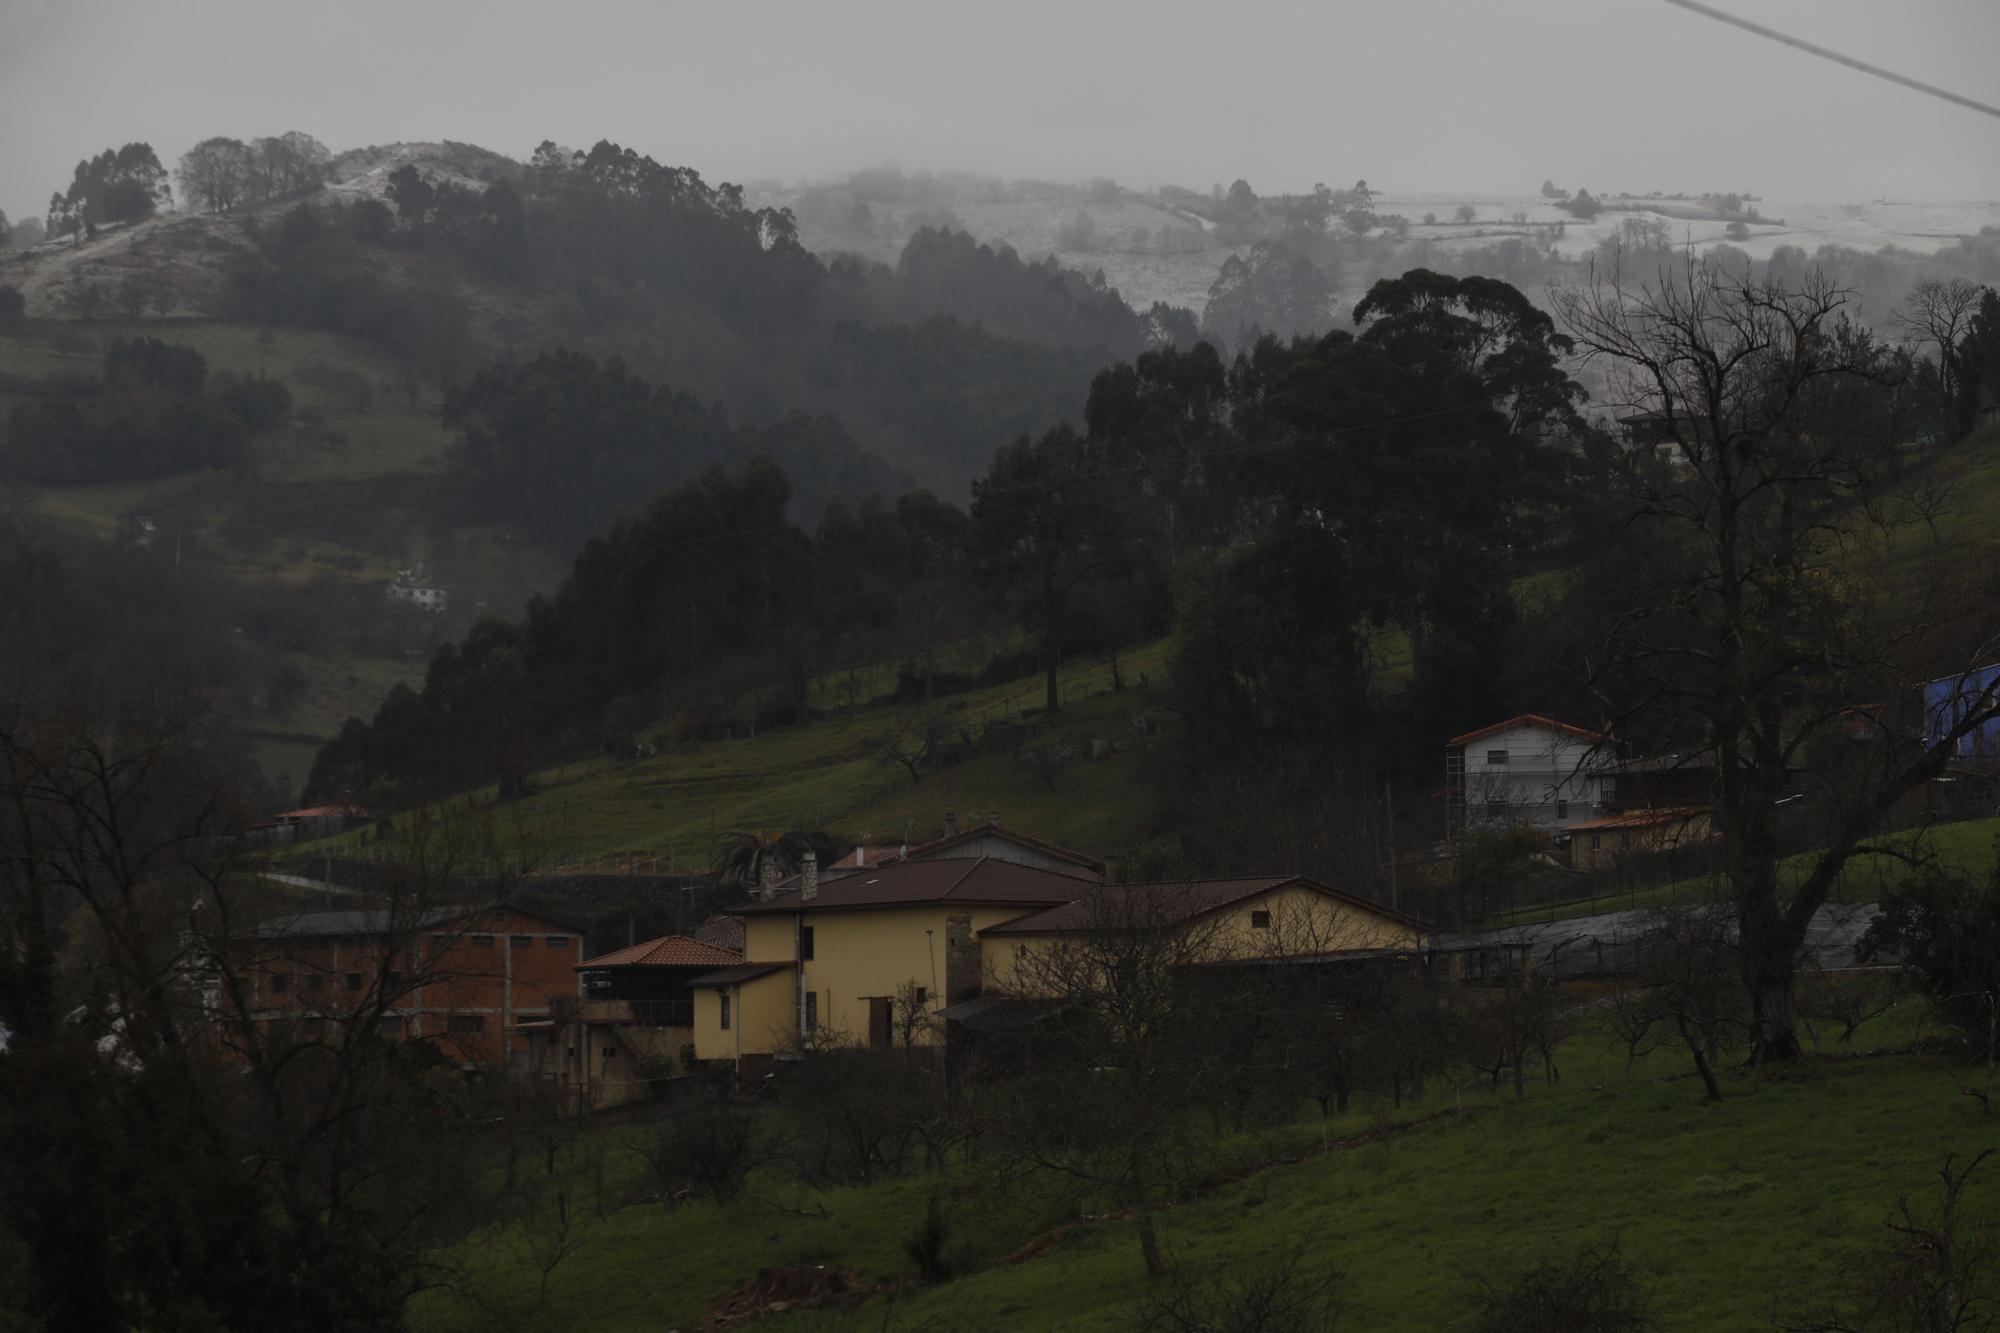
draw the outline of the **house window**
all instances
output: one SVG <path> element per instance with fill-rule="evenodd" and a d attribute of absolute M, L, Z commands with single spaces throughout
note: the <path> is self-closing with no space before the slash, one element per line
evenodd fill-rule
<path fill-rule="evenodd" d="M 1253 929 L 1270 929 L 1270 912 L 1266 910 L 1253 910 L 1250 914 L 1250 924 Z"/>
<path fill-rule="evenodd" d="M 812 960 L 814 956 L 814 928 L 810 926 L 801 927 L 800 938 L 800 960 Z"/>
<path fill-rule="evenodd" d="M 816 992 L 808 991 L 804 995 L 804 1024 L 807 1032 L 816 1031 L 819 1025 L 817 996 Z"/>
<path fill-rule="evenodd" d="M 378 1026 L 381 1035 L 387 1038 L 400 1038 L 403 1034 L 404 1019 L 399 1015 L 386 1015 L 381 1018 Z"/>
<path fill-rule="evenodd" d="M 616 1055 L 617 1051 L 615 1047 L 608 1046 L 603 1049 L 603 1058 L 607 1060 L 612 1058 Z"/>
<path fill-rule="evenodd" d="M 731 996 L 722 992 L 719 996 L 720 1002 L 720 1029 L 725 1030 L 731 1029 Z"/>
<path fill-rule="evenodd" d="M 325 979 L 322 973 L 307 973 L 302 978 L 302 989 L 307 992 L 317 992 L 321 990 Z"/>
<path fill-rule="evenodd" d="M 384 976 L 386 986 L 392 993 L 402 986 L 403 973 L 399 970 L 391 970 L 385 972 Z"/>
<path fill-rule="evenodd" d="M 1507 811 L 1507 802 L 1503 799 L 1494 798 L 1486 801 L 1486 813 L 1488 817 L 1495 818 L 1504 817 Z"/>
<path fill-rule="evenodd" d="M 1509 761 L 1509 752 L 1505 749 L 1496 749 L 1487 751 L 1486 762 L 1489 766 L 1506 766 Z"/>
<path fill-rule="evenodd" d="M 273 994 L 283 994 L 289 989 L 289 974 L 280 972 L 272 974 L 269 979 L 270 989 Z"/>
<path fill-rule="evenodd" d="M 485 1016 L 478 1014 L 453 1014 L 448 1017 L 448 1032 L 455 1035 L 469 1035 L 484 1032 Z"/>
<path fill-rule="evenodd" d="M 482 948 L 491 948 L 494 944 L 494 937 L 490 934 L 474 934 L 469 937 L 472 946 Z"/>
<path fill-rule="evenodd" d="M 529 935 L 511 935 L 510 940 L 510 947 L 516 949 L 524 949 L 533 947 L 534 939 Z"/>
<path fill-rule="evenodd" d="M 1630 832 L 1620 832 L 1619 837 L 1619 849 L 1624 850 L 1629 849 L 1630 845 Z"/>
<path fill-rule="evenodd" d="M 927 1002 L 927 988 L 920 985 L 915 988 L 914 995 L 916 1003 L 921 1005 Z"/>
<path fill-rule="evenodd" d="M 1596 851 L 1601 850 L 1601 834 L 1593 832 L 1590 836 L 1590 847 L 1592 851 Z"/>
<path fill-rule="evenodd" d="M 320 1017 L 309 1017 L 302 1020 L 300 1027 L 302 1035 L 309 1039 L 317 1039 L 323 1035 L 325 1028 L 325 1019 Z"/>
<path fill-rule="evenodd" d="M 347 990 L 351 992 L 361 991 L 363 979 L 362 974 L 357 972 L 345 973 L 344 981 Z"/>
<path fill-rule="evenodd" d="M 1559 819 L 1566 819 L 1569 815 L 1569 801 L 1559 798 L 1556 802 L 1556 817 Z"/>
<path fill-rule="evenodd" d="M 545 945 L 550 948 L 568 948 L 570 943 L 570 937 L 565 935 L 549 935 L 545 937 Z"/>

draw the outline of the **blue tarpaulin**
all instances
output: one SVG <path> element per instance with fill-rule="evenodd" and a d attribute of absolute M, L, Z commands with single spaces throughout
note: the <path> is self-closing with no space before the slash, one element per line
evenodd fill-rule
<path fill-rule="evenodd" d="M 1933 746 L 1940 743 L 1969 716 L 1977 712 L 1994 710 L 1996 698 L 2000 698 L 2000 663 L 1927 682 L 1924 687 L 1926 745 Z M 2000 717 L 1990 717 L 1958 738 L 1955 751 L 1960 758 L 1990 760 L 2000 757 Z"/>

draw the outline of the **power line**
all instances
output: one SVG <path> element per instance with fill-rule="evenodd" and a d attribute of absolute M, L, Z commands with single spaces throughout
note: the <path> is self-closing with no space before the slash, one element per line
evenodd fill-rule
<path fill-rule="evenodd" d="M 1664 2 L 1713 20 L 1730 25 L 1810 54 L 1996 118 L 2000 118 L 2000 107 L 1995 107 L 1869 63 L 1783 32 L 1692 0 L 1664 0 Z"/>

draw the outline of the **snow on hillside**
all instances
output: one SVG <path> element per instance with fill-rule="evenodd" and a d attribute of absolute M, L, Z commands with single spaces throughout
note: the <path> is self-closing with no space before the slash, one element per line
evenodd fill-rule
<path fill-rule="evenodd" d="M 1100 269 L 1130 304 L 1142 308 L 1157 300 L 1201 310 L 1223 260 L 1248 245 L 1223 242 L 1212 222 L 1167 200 L 1126 192 L 1110 202 L 1083 202 L 1076 188 L 977 182 L 941 208 L 934 199 L 902 205 L 873 202 L 865 210 L 827 205 L 826 196 L 841 197 L 841 186 L 758 190 L 756 203 L 796 207 L 805 244 L 821 252 L 849 251 L 892 264 L 915 226 L 940 223 L 968 231 L 984 243 L 1010 246 L 1027 259 L 1050 254 L 1086 274 Z M 1706 247 L 1725 242 L 1760 260 L 1786 244 L 1811 252 L 1826 244 L 1870 252 L 1890 245 L 1921 254 L 1933 253 L 1987 227 L 2000 227 L 2000 201 L 1889 201 L 1829 205 L 1760 198 L 1751 203 L 1765 221 L 1745 221 L 1746 236 L 1730 239 L 1727 220 L 1710 215 L 1697 200 L 1605 195 L 1606 210 L 1588 222 L 1572 218 L 1554 202 L 1537 194 L 1377 192 L 1375 211 L 1409 219 L 1409 241 L 1429 241 L 1451 250 L 1493 245 L 1514 237 L 1545 245 L 1553 236 L 1556 249 L 1570 258 L 1587 253 L 1635 219 L 1662 227 L 1670 241 Z M 1377 274 L 1342 273 L 1333 276 L 1350 299 Z M 1087 243 L 1079 244 L 1078 218 L 1088 218 Z M 1471 208 L 1474 221 L 1457 222 L 1460 208 Z"/>

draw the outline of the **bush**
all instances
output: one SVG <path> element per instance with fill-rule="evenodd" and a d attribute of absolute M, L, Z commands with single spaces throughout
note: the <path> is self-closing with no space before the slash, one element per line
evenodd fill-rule
<path fill-rule="evenodd" d="M 769 1137 L 757 1112 L 713 1100 L 669 1118 L 640 1150 L 646 1164 L 644 1176 L 657 1198 L 669 1204 L 684 1198 L 702 1198 L 724 1206 L 740 1195 L 751 1173 L 769 1157 Z"/>
<path fill-rule="evenodd" d="M 949 1281 L 965 1268 L 962 1260 L 947 1254 L 951 1228 L 944 1216 L 939 1196 L 933 1192 L 928 1199 L 924 1217 L 904 1242 L 904 1250 L 915 1265 L 922 1282 L 931 1283 Z"/>
<path fill-rule="evenodd" d="M 1969 1053 L 1984 1055 L 1995 1040 L 1996 1011 L 2000 1011 L 2000 869 L 1983 884 L 1940 873 L 1929 874 L 1886 896 L 1857 950 L 1864 961 L 1900 955 L 1905 972 L 1930 999 L 1939 1017 L 1955 1031 Z"/>
<path fill-rule="evenodd" d="M 0 327 L 16 327 L 25 319 L 25 298 L 17 287 L 10 286 L 0 286 Z"/>
<path fill-rule="evenodd" d="M 1640 1333 L 1656 1326 L 1647 1308 L 1646 1294 L 1633 1269 L 1622 1260 L 1615 1245 L 1585 1249 L 1567 1261 L 1550 1262 L 1524 1272 L 1504 1286 L 1482 1283 L 1475 1299 L 1474 1333 Z"/>
<path fill-rule="evenodd" d="M 1287 1255 L 1263 1263 L 1239 1277 L 1214 1277 L 1190 1283 L 1177 1271 L 1169 1290 L 1148 1300 L 1136 1325 L 1149 1333 L 1324 1333 L 1337 1327 L 1340 1311 L 1338 1288 L 1341 1275 L 1332 1269 L 1310 1276 L 1301 1271 L 1306 1247 L 1300 1245 Z"/>

